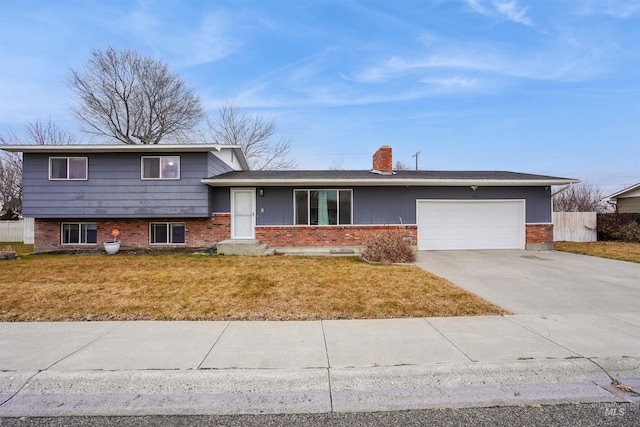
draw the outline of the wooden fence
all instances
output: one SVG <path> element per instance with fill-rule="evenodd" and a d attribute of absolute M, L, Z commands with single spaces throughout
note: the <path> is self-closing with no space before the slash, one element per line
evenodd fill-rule
<path fill-rule="evenodd" d="M 13 221 L 0 221 L 0 242 L 23 242 L 27 244 L 34 244 L 34 218 L 24 218 L 24 219 Z"/>
<path fill-rule="evenodd" d="M 585 242 L 593 242 L 597 241 L 597 216 L 595 212 L 553 212 L 554 237 L 554 241 Z"/>

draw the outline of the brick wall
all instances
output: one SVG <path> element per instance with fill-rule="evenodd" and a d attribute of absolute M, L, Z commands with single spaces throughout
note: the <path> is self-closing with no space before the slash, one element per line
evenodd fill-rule
<path fill-rule="evenodd" d="M 373 157 L 373 170 L 385 173 L 393 173 L 392 148 L 388 146 L 383 146 L 377 150 Z"/>
<path fill-rule="evenodd" d="M 272 247 L 307 247 L 330 246 L 363 246 L 366 240 L 373 234 L 396 230 L 403 230 L 403 234 L 411 237 L 413 246 L 417 244 L 417 226 L 411 226 L 354 225 L 350 226 L 256 226 L 256 239 Z"/>
<path fill-rule="evenodd" d="M 34 252 L 41 252 L 76 249 L 85 249 L 102 248 L 101 242 L 113 240 L 112 230 L 117 229 L 121 232 L 118 238 L 121 242 L 122 248 L 150 248 L 149 240 L 150 222 L 184 222 L 186 226 L 186 243 L 182 245 L 153 245 L 153 247 L 182 246 L 198 248 L 204 248 L 214 246 L 217 242 L 230 238 L 230 213 L 217 213 L 208 218 L 195 218 L 183 219 L 179 218 L 151 219 L 69 219 L 62 220 L 35 219 L 35 241 Z M 97 245 L 61 245 L 61 226 L 62 222 L 76 222 L 80 223 L 93 222 L 97 223 Z"/>
<path fill-rule="evenodd" d="M 526 224 L 526 245 L 527 249 L 553 249 L 553 224 Z"/>

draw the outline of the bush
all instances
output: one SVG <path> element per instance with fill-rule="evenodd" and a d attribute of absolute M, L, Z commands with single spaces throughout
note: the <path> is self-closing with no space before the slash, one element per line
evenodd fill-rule
<path fill-rule="evenodd" d="M 406 263 L 413 262 L 416 257 L 410 242 L 404 239 L 402 233 L 398 232 L 388 232 L 374 235 L 368 239 L 362 252 L 362 258 L 370 262 L 391 263 Z"/>
<path fill-rule="evenodd" d="M 623 228 L 635 222 L 640 224 L 640 215 L 632 213 L 606 213 L 597 215 L 597 237 L 599 241 L 605 240 L 606 241 L 615 241 L 622 240 L 621 232 Z"/>
<path fill-rule="evenodd" d="M 0 251 L 0 260 L 7 260 L 16 259 L 18 258 L 17 253 L 9 246 L 7 246 L 1 250 Z"/>
<path fill-rule="evenodd" d="M 636 243 L 640 243 L 640 225 L 636 222 L 631 222 L 620 229 L 620 238 L 623 242 Z"/>

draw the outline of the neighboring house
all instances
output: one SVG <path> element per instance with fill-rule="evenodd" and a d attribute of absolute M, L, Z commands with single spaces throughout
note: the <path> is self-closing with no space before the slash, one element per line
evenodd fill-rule
<path fill-rule="evenodd" d="M 605 198 L 606 201 L 615 203 L 617 213 L 640 213 L 640 183 L 624 189 Z"/>
<path fill-rule="evenodd" d="M 140 145 L 4 146 L 5 151 L 24 152 L 23 198 L 23 216 L 35 218 L 35 247 L 37 252 L 66 249 L 93 248 L 111 239 L 111 229 L 118 228 L 123 247 L 210 247 L 224 240 L 259 240 L 273 248 L 308 247 L 360 247 L 371 234 L 398 229 L 420 250 L 450 249 L 547 249 L 553 246 L 551 186 L 579 182 L 571 179 L 511 172 L 483 171 L 392 171 L 392 148 L 385 146 L 374 153 L 372 170 L 346 171 L 250 171 L 241 149 L 237 146 L 201 145 Z"/>

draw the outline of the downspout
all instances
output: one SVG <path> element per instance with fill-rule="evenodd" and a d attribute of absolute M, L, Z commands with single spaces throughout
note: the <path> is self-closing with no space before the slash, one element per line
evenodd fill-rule
<path fill-rule="evenodd" d="M 555 213 L 554 206 L 554 196 L 565 191 L 569 188 L 572 187 L 573 183 L 571 183 L 560 189 L 559 190 L 551 194 L 551 201 L 552 215 L 554 211 Z"/>

